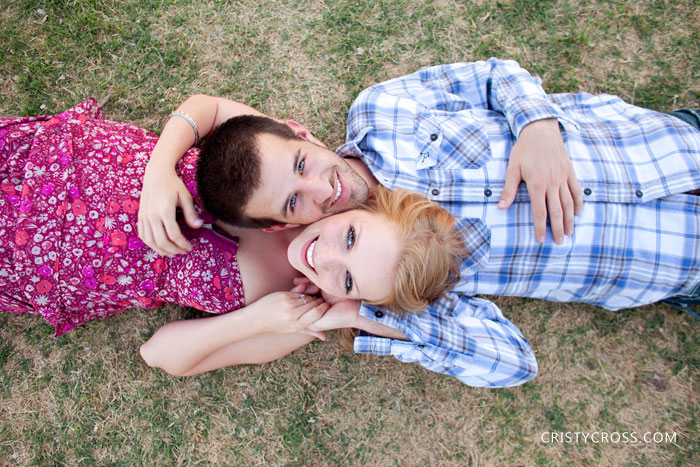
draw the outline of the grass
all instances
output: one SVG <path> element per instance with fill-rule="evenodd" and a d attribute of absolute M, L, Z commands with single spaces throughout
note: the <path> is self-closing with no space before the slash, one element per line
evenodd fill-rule
<path fill-rule="evenodd" d="M 122 313 L 107 320 L 89 323 L 55 340 L 49 327 L 36 317 L 0 314 L 0 465 L 362 465 L 585 465 L 699 465 L 698 431 L 700 344 L 697 320 L 660 305 L 616 313 L 581 305 L 566 305 L 502 297 L 496 301 L 529 338 L 537 353 L 541 373 L 534 381 L 516 389 L 488 390 L 467 387 L 456 381 L 389 358 L 361 357 L 342 353 L 335 341 L 313 343 L 281 361 L 254 367 L 229 368 L 193 378 L 174 378 L 142 364 L 137 347 L 164 323 L 189 313 L 176 307 Z M 0 0 L 0 38 L 5 52 L 0 56 L 0 116 L 57 113 L 88 97 L 113 95 L 104 113 L 111 119 L 129 121 L 158 132 L 162 118 L 193 92 L 223 95 L 252 105 L 270 114 L 303 122 L 332 147 L 343 143 L 347 110 L 358 91 L 374 83 L 434 64 L 496 56 L 514 59 L 542 79 L 548 92 L 579 91 L 614 93 L 638 105 L 666 111 L 679 107 L 700 108 L 700 8 L 696 0 L 673 1 L 513 0 L 460 2 L 451 0 L 297 1 L 72 0 Z M 673 443 L 548 443 L 541 440 L 547 432 L 594 432 L 677 433 Z"/>

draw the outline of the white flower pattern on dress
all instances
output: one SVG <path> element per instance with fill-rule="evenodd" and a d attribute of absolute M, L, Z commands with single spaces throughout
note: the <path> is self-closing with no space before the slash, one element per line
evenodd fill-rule
<path fill-rule="evenodd" d="M 162 257 L 144 245 L 137 237 L 137 216 L 141 182 L 151 149 L 157 140 L 156 136 L 136 126 L 104 120 L 94 100 L 89 100 L 57 116 L 0 118 L 0 285 L 4 293 L 0 298 L 0 309 L 16 313 L 39 313 L 55 327 L 57 335 L 93 318 L 102 318 L 131 307 L 154 308 L 165 302 L 173 302 L 217 313 L 228 312 L 244 305 L 243 292 L 235 256 L 237 244 L 223 246 L 210 228 L 199 229 L 198 236 L 190 239 L 194 248 L 189 254 L 171 258 Z M 178 166 L 178 170 L 188 186 L 193 185 L 198 149 L 190 149 Z"/>

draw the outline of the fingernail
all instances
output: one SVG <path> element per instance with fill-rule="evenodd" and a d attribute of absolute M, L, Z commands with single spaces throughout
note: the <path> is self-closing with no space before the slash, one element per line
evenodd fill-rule
<path fill-rule="evenodd" d="M 203 224 L 203 220 L 198 218 L 194 221 L 195 225 L 200 226 Z"/>
<path fill-rule="evenodd" d="M 559 237 L 556 241 L 557 244 L 563 244 L 564 242 L 564 237 Z"/>
<path fill-rule="evenodd" d="M 543 243 L 545 239 L 545 237 L 543 236 L 539 236 L 537 239 L 537 240 L 539 243 Z"/>
<path fill-rule="evenodd" d="M 506 202 L 504 200 L 500 200 L 498 204 L 498 208 L 501 209 L 505 208 Z"/>

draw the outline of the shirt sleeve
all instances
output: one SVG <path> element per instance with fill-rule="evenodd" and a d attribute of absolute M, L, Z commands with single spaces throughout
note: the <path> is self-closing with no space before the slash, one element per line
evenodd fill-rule
<path fill-rule="evenodd" d="M 409 342 L 375 336 L 362 332 L 354 339 L 354 352 L 382 355 L 392 355 L 400 361 L 417 363 L 432 371 L 453 376 L 467 385 L 481 387 L 507 387 L 520 385 L 535 377 L 538 367 L 531 345 L 518 328 L 505 318 L 499 308 L 489 301 L 457 293 L 450 293 L 420 314 L 397 314 L 362 303 L 360 314 L 364 317 L 396 329 L 408 337 Z"/>
<path fill-rule="evenodd" d="M 557 106 L 552 103 L 541 86 L 541 80 L 520 67 L 516 61 L 492 58 L 487 61 L 441 65 L 422 69 L 413 74 L 391 80 L 371 87 L 361 93 L 356 102 L 358 112 L 367 114 L 364 110 L 369 106 L 382 109 L 382 95 L 409 99 L 418 104 L 418 109 L 431 110 L 442 110 L 452 112 L 468 109 L 492 110 L 503 114 L 507 120 L 513 134 L 516 138 L 526 125 L 537 120 L 552 118 L 567 120 L 565 116 Z M 349 125 L 349 135 L 353 128 Z"/>

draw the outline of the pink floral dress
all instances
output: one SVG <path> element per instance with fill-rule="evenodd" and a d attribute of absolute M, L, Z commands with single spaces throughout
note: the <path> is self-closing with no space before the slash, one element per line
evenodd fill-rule
<path fill-rule="evenodd" d="M 137 237 L 137 214 L 144 171 L 157 136 L 133 125 L 104 120 L 95 99 L 90 99 L 56 116 L 0 118 L 0 310 L 19 314 L 39 313 L 53 326 L 59 335 L 93 318 L 103 318 L 131 307 L 154 308 L 168 301 L 215 313 L 224 313 L 244 306 L 243 291 L 236 259 L 237 243 L 205 227 L 196 231 L 184 228 L 193 245 L 193 252 L 173 258 L 163 257 L 144 245 Z M 176 168 L 196 200 L 194 174 L 199 150 L 191 148 Z"/>

